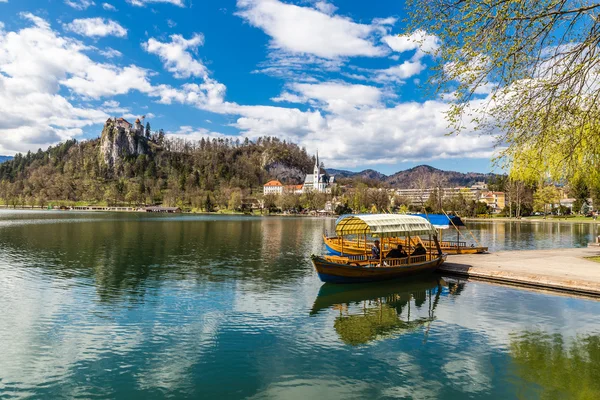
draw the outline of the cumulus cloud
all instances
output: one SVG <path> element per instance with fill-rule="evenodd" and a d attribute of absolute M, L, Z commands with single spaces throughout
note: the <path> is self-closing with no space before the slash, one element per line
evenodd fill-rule
<path fill-rule="evenodd" d="M 315 4 L 315 8 L 320 11 L 331 16 L 338 8 L 334 5 L 325 1 L 317 1 Z"/>
<path fill-rule="evenodd" d="M 377 82 L 402 82 L 409 78 L 419 74 L 427 67 L 420 61 L 413 62 L 411 61 L 405 61 L 398 65 L 390 67 L 386 69 L 375 70 L 375 77 L 372 79 Z"/>
<path fill-rule="evenodd" d="M 388 45 L 393 51 L 402 53 L 416 50 L 414 57 L 414 60 L 418 60 L 427 54 L 433 54 L 440 47 L 441 43 L 440 39 L 436 35 L 429 34 L 422 30 L 417 30 L 408 35 L 388 36 L 383 37 L 382 41 Z"/>
<path fill-rule="evenodd" d="M 135 66 L 121 67 L 92 61 L 85 53 L 89 48 L 78 41 L 59 36 L 46 21 L 27 12 L 21 16 L 32 22 L 32 26 L 26 27 L 16 32 L 0 32 L 0 153 L 11 153 L 44 147 L 59 141 L 81 135 L 85 127 L 105 121 L 108 115 L 104 110 L 74 105 L 66 98 L 60 94 L 62 86 L 71 89 L 73 94 L 91 98 L 97 98 L 135 90 L 150 92 L 152 88 L 147 78 L 147 72 Z"/>
<path fill-rule="evenodd" d="M 118 22 L 109 19 L 99 18 L 86 18 L 84 19 L 74 19 L 71 23 L 63 25 L 65 29 L 83 36 L 94 37 L 104 37 L 108 36 L 127 37 L 127 30 L 121 26 Z"/>
<path fill-rule="evenodd" d="M 158 56 L 167 71 L 179 78 L 196 78 L 198 82 L 186 82 L 178 87 L 150 82 L 151 72 L 136 65 L 119 66 L 104 62 L 95 62 L 85 54 L 89 51 L 100 51 L 73 39 L 62 37 L 44 20 L 31 14 L 23 14 L 32 24 L 16 32 L 0 32 L 0 153 L 30 150 L 81 135 L 84 127 L 103 122 L 110 114 L 130 115 L 129 109 L 112 98 L 116 95 L 137 91 L 162 104 L 180 104 L 231 117 L 241 136 L 253 139 L 267 134 L 298 143 L 313 153 L 317 148 L 329 167 L 348 167 L 454 157 L 488 157 L 491 153 L 495 139 L 489 136 L 479 136 L 468 130 L 457 137 L 448 136 L 444 114 L 448 109 L 448 104 L 440 100 L 422 103 L 412 102 L 389 105 L 387 100 L 394 98 L 384 89 L 367 85 L 354 85 L 339 81 L 309 81 L 288 83 L 276 101 L 302 103 L 309 109 L 259 105 L 245 105 L 226 101 L 226 86 L 212 77 L 206 67 L 193 54 L 203 43 L 202 35 L 194 35 L 189 39 L 174 34 L 167 42 L 152 38 L 143 45 L 147 51 Z M 195 138 L 220 134 L 200 128 L 182 127 L 171 133 L 177 137 Z M 86 100 L 103 100 L 101 107 L 93 108 L 72 103 L 82 98 Z M 407 64 L 407 71 L 397 74 L 402 77 L 411 76 L 412 69 Z M 60 93 L 66 87 L 72 96 L 68 100 Z"/>
<path fill-rule="evenodd" d="M 107 3 L 103 3 L 102 6 L 104 10 L 111 11 L 117 11 L 116 7 L 111 4 Z"/>
<path fill-rule="evenodd" d="M 329 14 L 322 11 L 324 7 L 328 12 L 333 12 L 332 7 L 327 7 L 321 2 L 321 8 L 302 7 L 275 0 L 237 0 L 238 11 L 237 15 L 243 18 L 253 26 L 261 29 L 271 37 L 271 48 L 283 50 L 293 53 L 309 54 L 328 59 L 352 56 L 366 56 L 371 57 L 384 55 L 384 50 L 373 43 L 372 36 L 376 29 L 374 26 L 354 22 L 348 18 Z"/>
<path fill-rule="evenodd" d="M 204 128 L 195 128 L 191 126 L 182 126 L 175 131 L 170 131 L 166 132 L 166 136 L 172 138 L 177 138 L 192 141 L 197 141 L 203 138 L 218 138 L 222 138 L 231 137 L 235 139 L 237 137 L 228 136 L 224 134 L 218 132 L 214 132 Z"/>
<path fill-rule="evenodd" d="M 65 0 L 64 3 L 69 6 L 78 10 L 84 10 L 91 6 L 95 5 L 94 1 L 90 0 Z"/>
<path fill-rule="evenodd" d="M 158 55 L 163 62 L 166 69 L 170 72 L 177 78 L 181 79 L 188 78 L 192 76 L 196 77 L 207 78 L 208 74 L 207 68 L 200 62 L 194 58 L 190 52 L 196 52 L 199 46 L 204 45 L 204 37 L 200 34 L 194 34 L 189 40 L 180 35 L 170 35 L 171 42 L 161 42 L 155 38 L 151 38 L 142 46 L 146 51 L 152 54 Z"/>
<path fill-rule="evenodd" d="M 283 101 L 301 103 L 308 102 L 314 106 L 323 107 L 328 111 L 339 112 L 353 108 L 372 107 L 380 104 L 383 95 L 382 91 L 378 88 L 371 86 L 333 82 L 326 82 L 317 84 L 295 83 L 288 86 L 288 90 L 278 97 L 272 100 L 278 102 Z"/>
<path fill-rule="evenodd" d="M 185 6 L 184 0 L 126 0 L 127 2 L 128 3 L 134 6 L 144 6 L 148 4 L 159 3 L 171 4 L 176 6 L 183 7 Z"/>

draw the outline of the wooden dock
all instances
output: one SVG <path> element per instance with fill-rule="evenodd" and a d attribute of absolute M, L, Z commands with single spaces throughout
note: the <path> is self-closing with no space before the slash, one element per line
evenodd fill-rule
<path fill-rule="evenodd" d="M 600 263 L 585 258 L 589 257 L 600 257 L 600 248 L 559 249 L 545 250 L 506 251 L 484 254 L 462 255 L 453 255 L 448 257 L 447 261 L 439 268 L 439 272 L 499 282 L 509 284 L 521 285 L 600 297 Z"/>

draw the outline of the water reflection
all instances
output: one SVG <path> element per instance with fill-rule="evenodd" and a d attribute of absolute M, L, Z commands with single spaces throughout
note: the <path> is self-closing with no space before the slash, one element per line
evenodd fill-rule
<path fill-rule="evenodd" d="M 320 252 L 322 227 L 330 221 L 321 219 L 301 219 L 214 217 L 168 217 L 137 215 L 111 215 L 105 216 L 76 214 L 68 216 L 60 213 L 41 213 L 32 220 L 20 215 L 2 215 L 9 224 L 0 228 L 0 260 L 25 269 L 35 269 L 56 278 L 72 280 L 72 284 L 94 286 L 101 301 L 111 301 L 125 297 L 132 301 L 142 301 L 146 293 L 155 291 L 171 280 L 181 281 L 194 280 L 202 284 L 238 280 L 259 282 L 262 288 L 292 281 L 313 273 L 308 255 Z"/>
<path fill-rule="evenodd" d="M 542 331 L 526 331 L 520 334 L 511 336 L 510 353 L 515 373 L 520 378 L 518 392 L 523 399 L 534 398 L 543 398 L 554 399 L 563 398 L 586 399 L 600 399 L 600 335 L 585 335 L 566 339 L 559 333 L 549 334 Z"/>
<path fill-rule="evenodd" d="M 567 373 L 572 377 L 583 375 L 587 393 L 597 394 L 593 381 L 598 375 L 589 362 L 600 362 L 590 350 L 574 350 L 571 338 L 587 344 L 599 329 L 600 302 L 538 293 L 488 284 L 432 277 L 405 284 L 393 282 L 348 287 L 321 285 L 307 257 L 322 250 L 321 232 L 331 228 L 332 220 L 304 218 L 260 218 L 52 213 L 0 213 L 0 252 L 0 398 L 157 398 L 174 397 L 219 398 L 442 398 L 446 399 L 539 397 L 543 393 L 557 394 L 549 377 L 558 371 L 541 365 L 545 362 L 578 372 Z M 541 350 L 550 356 L 534 356 L 535 339 L 547 334 L 551 345 L 555 334 L 563 338 L 562 357 L 552 346 Z M 505 226 L 504 236 L 527 235 L 526 226 Z M 543 229 L 528 233 L 543 242 L 555 234 Z M 513 332 L 536 332 L 527 341 Z M 572 227 L 574 235 L 585 234 L 587 228 Z M 521 344 L 519 352 L 513 350 L 513 343 Z"/>
<path fill-rule="evenodd" d="M 598 225 L 593 223 L 547 222 L 513 221 L 515 222 L 469 221 L 468 226 L 481 243 L 489 247 L 489 251 L 514 250 L 585 247 L 598 235 Z"/>
<path fill-rule="evenodd" d="M 328 308 L 339 310 L 339 316 L 335 319 L 334 328 L 343 342 L 352 345 L 361 345 L 372 341 L 390 337 L 394 337 L 428 327 L 435 319 L 434 313 L 442 293 L 442 287 L 447 285 L 445 281 L 437 275 L 430 274 L 423 277 L 401 282 L 393 282 L 364 285 L 340 285 L 324 284 L 320 289 L 311 311 L 311 315 L 316 315 L 322 310 Z"/>

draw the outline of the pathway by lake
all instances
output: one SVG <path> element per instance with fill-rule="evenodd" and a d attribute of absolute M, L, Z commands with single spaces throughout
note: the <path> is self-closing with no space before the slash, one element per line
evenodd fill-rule
<path fill-rule="evenodd" d="M 331 218 L 279 218 L 1 211 L 0 222 L 0 398 L 36 397 L 41 398 L 162 398 L 166 396 L 208 398 L 429 398 L 433 399 L 578 397 L 600 398 L 600 302 L 437 276 L 399 283 L 343 287 L 322 285 L 310 263 L 309 254 L 323 252 L 321 233 L 334 227 Z M 596 235 L 595 226 L 472 222 L 473 234 L 494 250 L 583 246 Z"/>

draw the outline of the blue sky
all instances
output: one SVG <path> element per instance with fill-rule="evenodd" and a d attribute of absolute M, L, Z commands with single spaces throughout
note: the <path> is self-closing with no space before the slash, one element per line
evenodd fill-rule
<path fill-rule="evenodd" d="M 433 61 L 431 53 L 441 44 L 437 37 L 420 30 L 400 38 L 405 13 L 402 1 L 329 1 L 231 0 L 209 1 L 185 0 L 0 0 L 0 155 L 42 148 L 69 138 L 96 138 L 108 116 L 124 116 L 130 120 L 145 114 L 153 129 L 163 128 L 170 135 L 190 139 L 227 135 L 254 138 L 267 134 L 298 143 L 312 153 L 317 150 L 327 167 L 357 170 L 372 168 L 387 174 L 421 164 L 461 171 L 490 172 L 494 139 L 468 130 L 459 136 L 447 136 L 446 103 L 420 88 L 426 81 Z"/>

